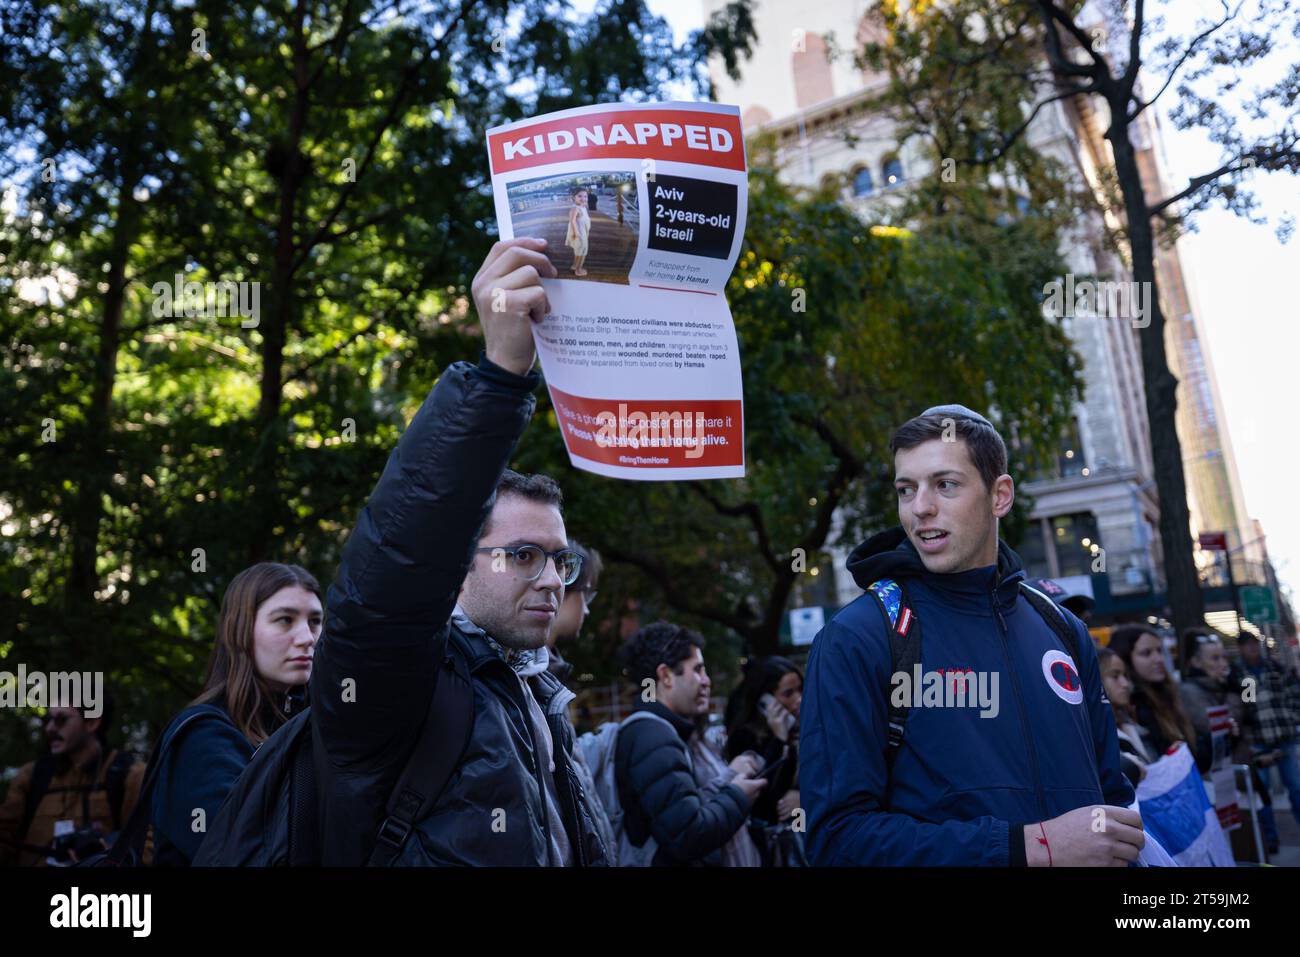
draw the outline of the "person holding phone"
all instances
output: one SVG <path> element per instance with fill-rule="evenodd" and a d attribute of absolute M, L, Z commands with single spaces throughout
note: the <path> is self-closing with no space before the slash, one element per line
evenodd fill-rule
<path fill-rule="evenodd" d="M 756 753 L 760 763 L 760 776 L 768 778 L 770 785 L 756 800 L 751 812 L 751 818 L 766 824 L 777 824 L 791 819 L 800 805 L 798 785 L 798 718 L 802 700 L 803 678 L 801 670 L 786 657 L 772 656 L 753 660 L 747 663 L 743 680 L 729 701 L 725 757 L 730 761 L 747 752 Z"/>

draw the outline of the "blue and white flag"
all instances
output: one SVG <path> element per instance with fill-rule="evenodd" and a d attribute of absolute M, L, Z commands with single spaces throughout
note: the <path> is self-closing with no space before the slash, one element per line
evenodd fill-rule
<path fill-rule="evenodd" d="M 1180 866 L 1235 866 L 1229 843 L 1219 823 L 1217 813 L 1208 798 L 1205 787 L 1186 743 L 1179 743 L 1175 750 L 1147 766 L 1147 774 L 1138 785 L 1137 797 L 1144 829 L 1155 838 Z"/>

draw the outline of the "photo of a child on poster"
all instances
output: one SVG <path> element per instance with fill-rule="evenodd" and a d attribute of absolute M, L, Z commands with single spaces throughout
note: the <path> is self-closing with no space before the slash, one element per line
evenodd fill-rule
<path fill-rule="evenodd" d="M 733 105 L 693 103 L 619 103 L 581 107 L 526 119 L 486 131 L 497 219 L 501 238 L 536 237 L 556 275 L 540 279 L 549 304 L 546 315 L 532 330 L 557 420 L 573 466 L 613 478 L 649 481 L 740 478 L 745 474 L 743 389 L 735 327 L 724 291 L 742 242 L 747 201 L 747 164 L 739 113 Z"/>
<path fill-rule="evenodd" d="M 508 207 L 516 234 L 540 236 L 548 240 L 547 255 L 562 277 L 628 285 L 631 268 L 636 257 L 640 218 L 635 170 L 592 172 L 546 177 L 512 183 L 507 188 Z"/>

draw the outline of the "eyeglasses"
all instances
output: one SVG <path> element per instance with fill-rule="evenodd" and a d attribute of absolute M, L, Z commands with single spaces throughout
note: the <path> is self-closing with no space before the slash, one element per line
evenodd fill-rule
<path fill-rule="evenodd" d="M 511 548 L 499 546 L 477 548 L 475 552 L 492 554 L 494 561 L 501 556 L 509 556 L 511 560 L 510 564 L 515 574 L 527 581 L 534 581 L 541 577 L 546 567 L 548 559 L 554 559 L 557 571 L 563 584 L 567 587 L 573 584 L 579 577 L 582 567 L 582 556 L 577 552 L 568 548 L 549 552 L 536 545 L 526 544 Z"/>
<path fill-rule="evenodd" d="M 49 713 L 44 721 L 44 725 L 53 724 L 55 728 L 61 728 L 69 721 L 71 716 L 66 713 Z"/>

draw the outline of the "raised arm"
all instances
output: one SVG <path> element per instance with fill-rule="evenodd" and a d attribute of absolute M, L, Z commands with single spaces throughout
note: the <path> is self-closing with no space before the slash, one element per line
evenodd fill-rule
<path fill-rule="evenodd" d="M 525 238 L 496 243 L 473 283 L 473 293 L 485 338 L 485 355 L 477 366 L 458 361 L 444 372 L 402 436 L 344 548 L 340 566 L 327 598 L 328 615 L 311 684 L 318 731 L 334 768 L 348 772 L 363 772 L 388 765 L 399 766 L 426 713 L 436 660 L 436 637 L 446 624 L 472 559 L 472 551 L 495 487 L 533 411 L 538 375 L 529 373 L 535 357 L 530 321 L 540 321 L 548 307 L 539 277 L 555 275 L 541 250 L 545 241 Z"/>

